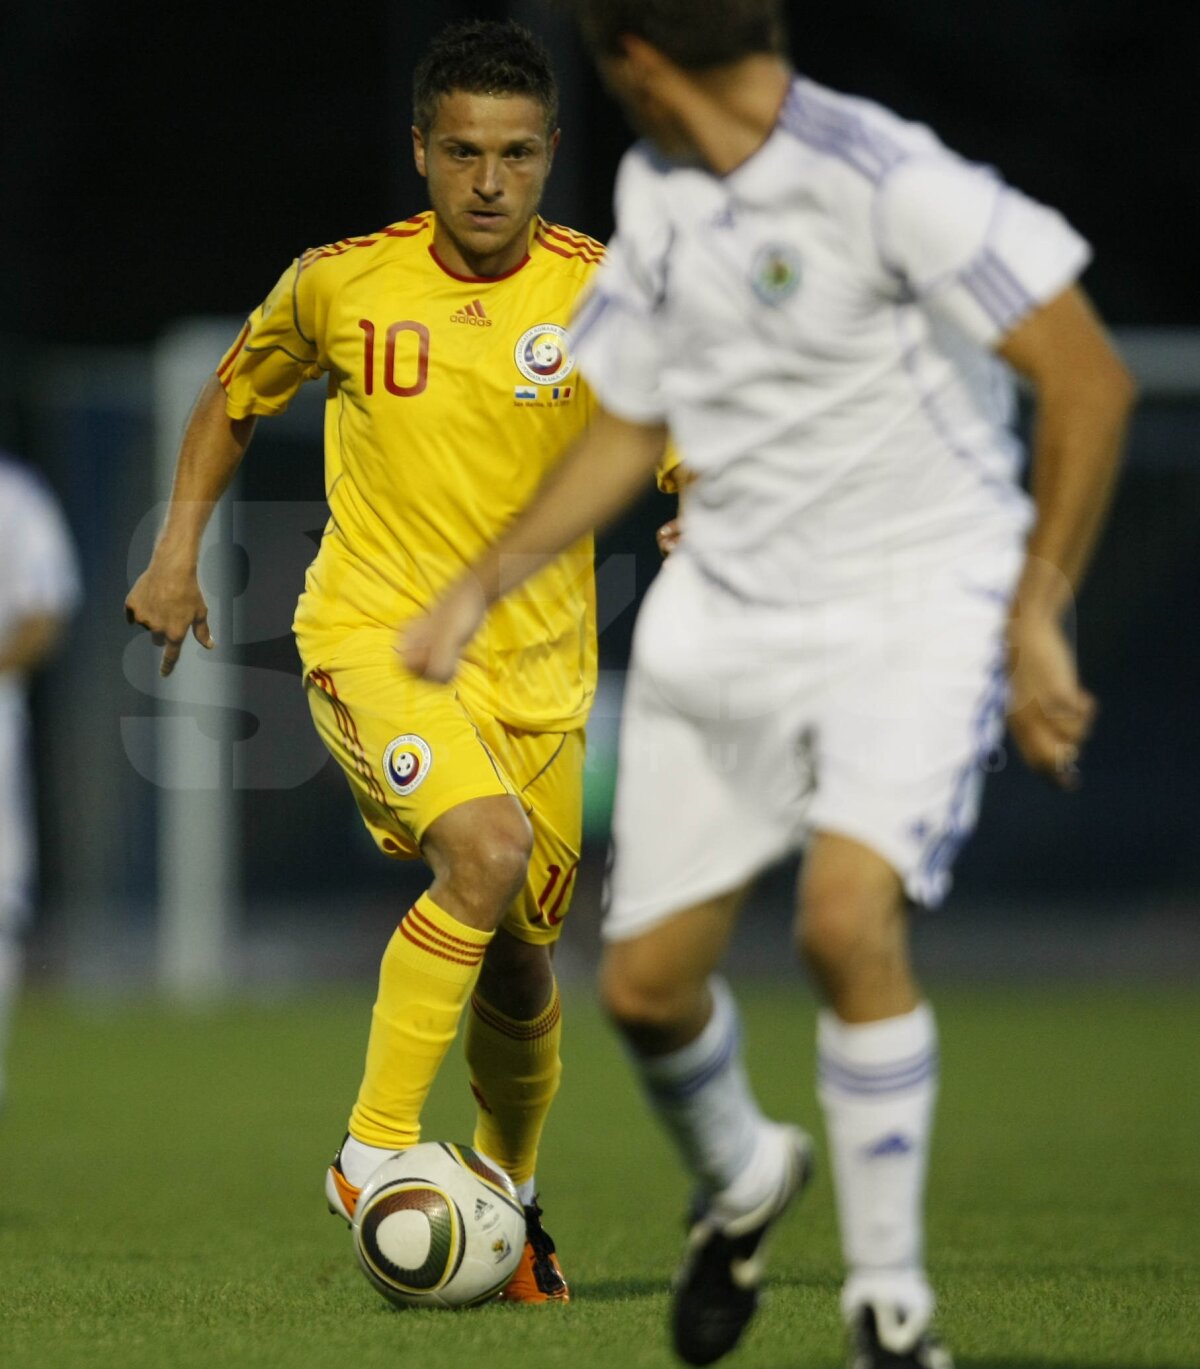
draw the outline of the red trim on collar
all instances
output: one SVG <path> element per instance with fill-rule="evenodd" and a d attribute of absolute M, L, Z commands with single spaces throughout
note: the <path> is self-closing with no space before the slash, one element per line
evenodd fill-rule
<path fill-rule="evenodd" d="M 493 277 L 483 277 L 471 275 L 465 275 L 454 271 L 445 264 L 437 253 L 435 246 L 431 243 L 428 249 L 430 255 L 441 270 L 453 279 L 460 282 L 469 283 L 487 284 L 506 279 L 514 275 L 522 269 L 531 260 L 528 251 L 520 262 L 512 268 L 505 272 Z"/>

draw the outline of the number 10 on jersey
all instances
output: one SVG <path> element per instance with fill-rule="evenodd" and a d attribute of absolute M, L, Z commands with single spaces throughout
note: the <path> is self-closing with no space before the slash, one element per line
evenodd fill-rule
<path fill-rule="evenodd" d="M 401 398 L 414 397 L 421 394 L 427 387 L 429 366 L 430 336 L 428 328 L 423 324 L 410 320 L 392 323 L 388 328 L 383 351 L 382 379 L 384 388 L 388 393 Z M 374 395 L 376 379 L 376 326 L 371 320 L 359 319 L 359 326 L 363 332 L 363 375 L 364 393 L 368 396 Z M 414 359 L 412 343 L 407 341 L 398 348 L 398 340 L 411 333 L 417 338 Z M 399 350 L 403 375 L 397 376 L 397 354 Z M 415 360 L 415 376 L 412 365 Z"/>

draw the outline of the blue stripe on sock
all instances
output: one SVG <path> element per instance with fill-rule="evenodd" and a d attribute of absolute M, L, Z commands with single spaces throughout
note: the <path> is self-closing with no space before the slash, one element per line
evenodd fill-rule
<path fill-rule="evenodd" d="M 692 1096 L 728 1067 L 738 1048 L 740 1034 L 734 1030 L 723 1040 L 718 1051 L 690 1074 L 678 1079 L 647 1079 L 647 1086 L 654 1095 L 664 1100 L 682 1100 Z"/>
<path fill-rule="evenodd" d="M 880 1095 L 908 1090 L 938 1075 L 939 1055 L 935 1048 L 923 1052 L 917 1056 L 885 1066 L 873 1067 L 860 1067 L 852 1066 L 825 1053 L 821 1053 L 818 1059 L 818 1074 L 821 1082 L 840 1091 L 859 1094 Z"/>

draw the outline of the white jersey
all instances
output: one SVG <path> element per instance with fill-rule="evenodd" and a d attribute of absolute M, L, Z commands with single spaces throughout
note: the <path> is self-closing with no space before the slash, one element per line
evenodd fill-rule
<path fill-rule="evenodd" d="M 1022 454 L 1010 427 L 1015 409 L 1011 374 L 990 350 L 1034 309 L 1073 283 L 1090 258 L 1089 246 L 1059 215 L 1007 186 L 993 170 L 956 157 L 928 130 L 872 104 L 796 78 L 769 140 L 727 177 L 667 162 L 645 143 L 632 148 L 622 164 L 616 193 L 617 235 L 572 332 L 580 366 L 606 409 L 632 422 L 666 422 L 697 482 L 687 492 L 683 549 L 710 579 L 752 603 L 805 604 L 865 591 L 942 563 L 1021 547 L 1032 506 L 1018 485 Z"/>
<path fill-rule="evenodd" d="M 74 609 L 81 595 L 73 544 L 62 514 L 50 490 L 30 471 L 0 454 L 0 649 L 24 618 L 43 615 L 66 616 Z M 34 863 L 34 830 L 27 748 L 26 680 L 22 672 L 0 671 L 0 932 L 13 930 L 12 922 L 27 908 Z"/>

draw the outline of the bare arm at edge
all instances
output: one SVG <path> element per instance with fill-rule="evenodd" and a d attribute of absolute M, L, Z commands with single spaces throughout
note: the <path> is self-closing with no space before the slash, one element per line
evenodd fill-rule
<path fill-rule="evenodd" d="M 1075 787 L 1079 753 L 1093 722 L 1097 701 L 1080 685 L 1073 648 L 1064 631 L 1063 620 L 1085 576 L 1109 510 L 1118 475 L 1129 416 L 1135 400 L 1135 386 L 1083 291 L 1071 286 L 1015 328 L 998 347 L 999 354 L 1032 384 L 1036 402 L 1032 481 L 1036 517 L 1009 625 L 1012 708 L 1009 727 L 1027 763 L 1065 788 Z"/>
<path fill-rule="evenodd" d="M 163 650 L 160 672 L 164 677 L 172 673 L 189 630 L 206 649 L 214 646 L 207 620 L 207 606 L 198 582 L 197 568 L 201 539 L 216 504 L 231 481 L 252 438 L 255 418 L 232 419 L 227 413 L 225 392 L 214 374 L 201 390 L 183 435 L 167 515 L 149 565 L 131 589 L 124 604 L 127 622 L 145 627 Z"/>

